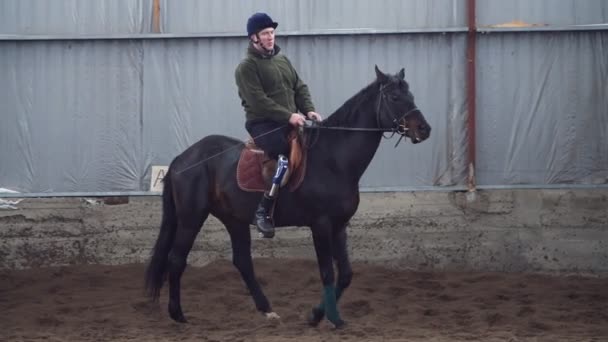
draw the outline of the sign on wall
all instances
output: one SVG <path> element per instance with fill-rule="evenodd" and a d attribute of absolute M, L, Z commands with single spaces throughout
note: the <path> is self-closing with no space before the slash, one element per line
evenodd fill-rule
<path fill-rule="evenodd" d="M 153 167 L 152 165 L 151 182 L 149 191 L 152 192 L 158 192 L 162 193 L 163 187 L 163 180 L 167 172 L 168 168 L 168 166 L 160 166 L 154 165 Z"/>

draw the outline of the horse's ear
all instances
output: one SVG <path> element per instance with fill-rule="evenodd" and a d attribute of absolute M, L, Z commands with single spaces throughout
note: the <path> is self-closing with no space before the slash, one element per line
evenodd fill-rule
<path fill-rule="evenodd" d="M 375 71 L 377 78 L 378 81 L 380 81 L 380 83 L 384 83 L 387 79 L 388 77 L 381 71 L 379 69 L 376 64 L 375 67 Z"/>
<path fill-rule="evenodd" d="M 403 80 L 405 79 L 405 75 L 404 68 L 403 68 L 399 71 L 398 75 L 400 79 L 401 78 Z"/>

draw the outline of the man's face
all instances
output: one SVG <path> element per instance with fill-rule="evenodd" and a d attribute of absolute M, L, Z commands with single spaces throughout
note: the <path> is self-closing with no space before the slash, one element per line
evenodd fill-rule
<path fill-rule="evenodd" d="M 271 27 L 262 30 L 258 33 L 259 41 L 258 38 L 254 36 L 253 34 L 252 39 L 255 43 L 257 41 L 259 45 L 268 50 L 272 50 L 274 48 L 275 40 L 275 29 Z"/>

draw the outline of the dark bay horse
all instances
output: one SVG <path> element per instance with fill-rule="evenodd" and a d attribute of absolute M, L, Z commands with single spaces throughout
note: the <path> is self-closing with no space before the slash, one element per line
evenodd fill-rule
<path fill-rule="evenodd" d="M 384 74 L 375 66 L 376 79 L 370 84 L 344 103 L 337 111 L 315 127 L 307 129 L 303 134 L 314 137 L 314 143 L 308 148 L 306 176 L 299 188 L 292 192 L 285 187 L 280 190 L 274 213 L 274 222 L 277 227 L 292 226 L 305 226 L 311 228 L 323 289 L 321 304 L 313 308 L 308 320 L 311 325 L 316 325 L 325 317 L 338 328 L 344 324 L 338 311 L 337 302 L 351 282 L 352 272 L 347 249 L 347 224 L 359 206 L 359 181 L 375 154 L 385 132 L 408 138 L 415 144 L 429 138 L 431 128 L 416 105 L 402 68 L 396 75 Z M 198 233 L 210 213 L 218 218 L 227 228 L 231 241 L 234 263 L 249 290 L 257 309 L 268 317 L 276 317 L 255 276 L 251 253 L 250 223 L 262 193 L 241 191 L 236 180 L 236 167 L 244 142 L 226 136 L 212 135 L 202 139 L 187 149 L 173 160 L 165 177 L 162 199 L 163 215 L 159 234 L 145 275 L 146 287 L 150 296 L 157 301 L 166 275 L 169 283 L 169 314 L 175 321 L 186 322 L 181 306 L 180 295 L 180 279 L 186 267 L 188 255 Z M 334 273 L 334 261 L 337 268 L 337 282 Z"/>

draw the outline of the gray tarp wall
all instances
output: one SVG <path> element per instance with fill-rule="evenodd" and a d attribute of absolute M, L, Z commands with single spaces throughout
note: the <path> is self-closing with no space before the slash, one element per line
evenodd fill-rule
<path fill-rule="evenodd" d="M 246 139 L 243 114 L 234 83 L 233 70 L 244 54 L 247 42 L 243 32 L 247 17 L 257 10 L 267 11 L 280 23 L 278 42 L 309 86 L 319 112 L 327 116 L 372 80 L 374 64 L 391 73 L 404 67 L 417 103 L 433 127 L 431 139 L 420 145 L 403 144 L 394 150 L 394 141 L 384 141 L 360 185 L 367 189 L 439 188 L 465 185 L 467 176 L 466 35 L 466 0 L 398 0 L 373 2 L 369 0 L 233 1 L 160 1 L 162 35 L 152 34 L 152 0 L 56 1 L 3 0 L 0 9 L 0 187 L 28 193 L 148 191 L 152 165 L 167 165 L 176 154 L 207 134 L 224 134 Z M 608 2 L 601 0 L 548 0 L 518 1 L 478 0 L 476 177 L 478 185 L 507 185 L 608 184 Z"/>

